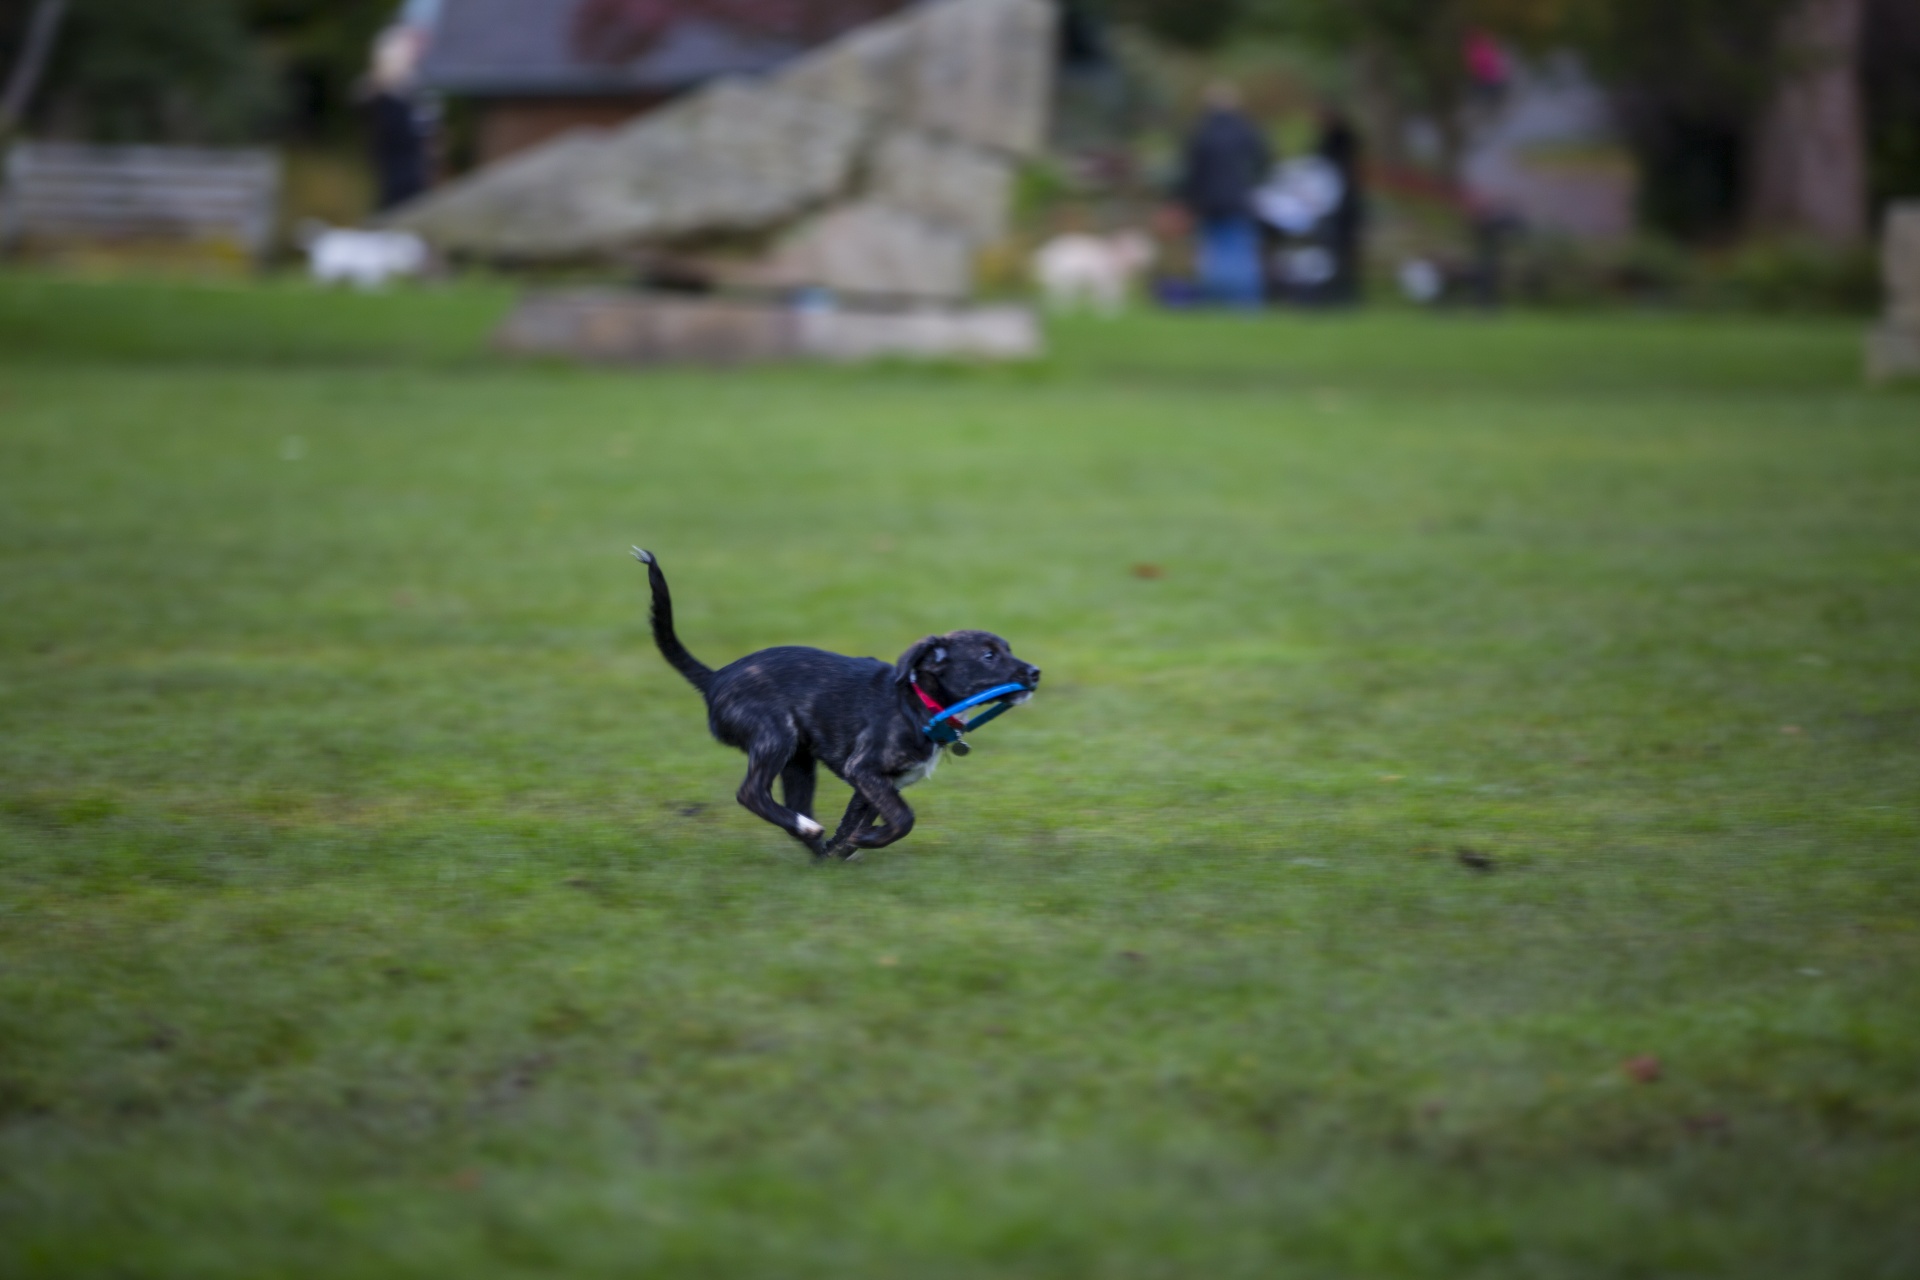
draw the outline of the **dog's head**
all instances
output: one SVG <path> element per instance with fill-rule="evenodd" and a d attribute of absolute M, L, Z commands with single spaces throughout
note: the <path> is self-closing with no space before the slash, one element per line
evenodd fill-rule
<path fill-rule="evenodd" d="M 915 681 L 934 699 L 946 706 L 1006 683 L 1023 683 L 1027 691 L 1014 698 L 1015 703 L 1025 702 L 1036 688 L 1041 674 L 1040 669 L 1015 656 L 1006 640 L 986 631 L 964 630 L 924 637 L 909 648 L 896 663 L 894 679 L 901 686 Z"/>

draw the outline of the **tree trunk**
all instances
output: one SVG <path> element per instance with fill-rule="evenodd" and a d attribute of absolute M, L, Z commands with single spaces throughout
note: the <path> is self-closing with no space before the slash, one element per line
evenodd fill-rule
<path fill-rule="evenodd" d="M 0 140 L 9 136 L 25 113 L 51 54 L 55 36 L 65 9 L 65 0 L 39 0 L 28 23 L 21 49 L 0 100 Z"/>
<path fill-rule="evenodd" d="M 1755 232 L 1807 236 L 1838 245 L 1857 243 L 1865 234 L 1867 220 L 1864 131 L 1858 77 L 1863 0 L 1803 0 L 1788 11 L 1780 30 L 1781 77 L 1762 116 L 1755 139 L 1748 202 L 1748 227 Z"/>

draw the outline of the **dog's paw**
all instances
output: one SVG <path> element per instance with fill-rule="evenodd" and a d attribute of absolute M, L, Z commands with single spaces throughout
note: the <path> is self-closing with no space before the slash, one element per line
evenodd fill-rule
<path fill-rule="evenodd" d="M 650 565 L 654 563 L 654 557 L 652 553 L 639 547 L 635 546 L 631 548 L 631 552 L 635 559 L 643 564 Z"/>
<path fill-rule="evenodd" d="M 822 834 L 824 829 L 821 824 L 803 815 L 797 815 L 796 820 L 799 831 L 803 837 L 810 840 Z"/>

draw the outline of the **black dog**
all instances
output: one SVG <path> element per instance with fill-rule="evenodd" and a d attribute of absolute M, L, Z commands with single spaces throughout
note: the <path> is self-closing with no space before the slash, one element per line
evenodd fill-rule
<path fill-rule="evenodd" d="M 705 696 L 713 737 L 748 754 L 749 770 L 736 798 L 745 808 L 790 833 L 819 857 L 855 858 L 859 850 L 884 847 L 908 835 L 915 816 L 898 792 L 932 773 L 943 749 L 922 728 L 938 710 L 1000 685 L 1019 682 L 1027 689 L 1014 700 L 1025 703 L 1037 685 L 1041 670 L 1015 657 L 1004 639 L 984 631 L 962 630 L 918 640 L 894 665 L 791 645 L 760 650 L 714 672 L 694 658 L 676 637 L 667 582 L 653 554 L 635 547 L 634 556 L 647 566 L 652 596 L 651 621 L 655 640 L 665 659 Z M 822 840 L 824 829 L 812 816 L 818 762 L 855 788 L 853 797 L 830 843 Z M 780 779 L 785 805 L 773 800 L 772 783 Z"/>

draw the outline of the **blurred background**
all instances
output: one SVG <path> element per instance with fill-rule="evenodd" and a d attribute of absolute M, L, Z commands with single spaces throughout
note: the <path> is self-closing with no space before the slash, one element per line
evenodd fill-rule
<path fill-rule="evenodd" d="M 1031 287 L 1037 249 L 1061 237 L 1135 232 L 1110 266 L 1164 305 L 1233 301 L 1237 286 L 1211 279 L 1194 191 L 1195 147 L 1208 110 L 1245 119 L 1265 153 L 1248 179 L 1262 302 L 1322 305 L 1409 298 L 1422 303 L 1585 305 L 1612 302 L 1868 311 L 1877 295 L 1871 239 L 1889 202 L 1920 192 L 1920 10 L 1906 0 L 1075 0 L 1056 11 L 1042 145 L 1018 148 L 1008 211 L 971 244 L 969 291 L 1006 294 Z M 927 6 L 877 0 L 12 0 L 0 9 L 0 128 L 14 146 L 7 244 L 14 256 L 97 269 L 182 262 L 175 236 L 140 234 L 72 201 L 35 223 L 20 144 L 137 144 L 268 153 L 266 196 L 248 196 L 203 166 L 168 180 L 223 189 L 228 204 L 262 203 L 224 234 L 195 235 L 192 267 L 298 266 L 319 225 L 350 228 L 584 129 L 619 128 L 728 76 L 769 74 L 858 28 Z M 456 265 L 529 267 L 528 255 L 461 242 Z M 630 273 L 633 255 L 567 254 L 571 269 L 615 264 Z M 705 226 L 653 238 L 676 249 L 714 234 Z M 656 253 L 649 268 L 656 284 L 688 274 Z"/>

